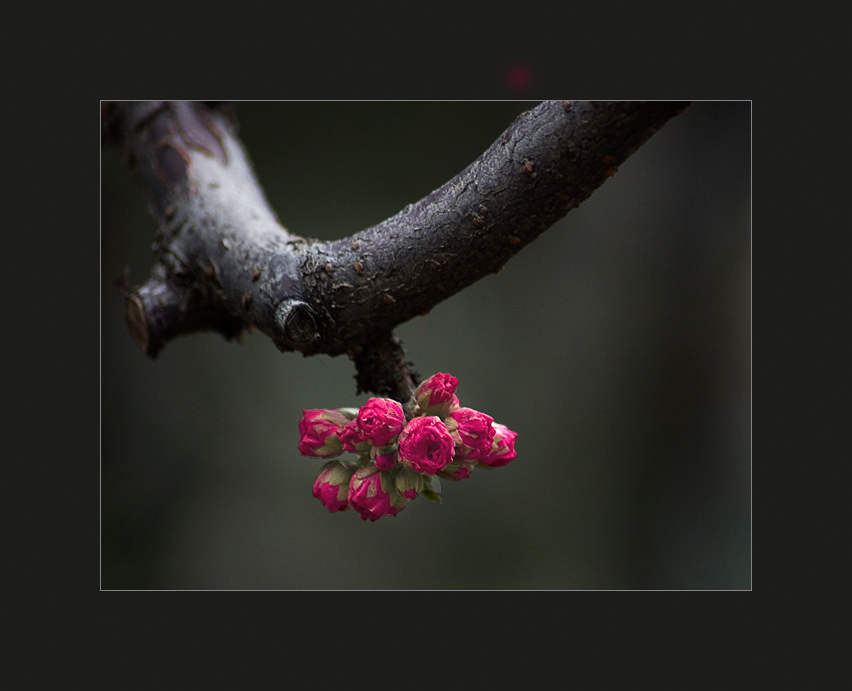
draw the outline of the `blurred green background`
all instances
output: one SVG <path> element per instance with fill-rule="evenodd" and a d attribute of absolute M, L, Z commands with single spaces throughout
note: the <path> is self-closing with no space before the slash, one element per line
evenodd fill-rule
<path fill-rule="evenodd" d="M 145 199 L 115 149 L 102 152 L 101 305 L 101 588 L 117 589 L 750 589 L 751 581 L 751 103 L 697 102 L 650 139 L 606 184 L 507 264 L 499 275 L 486 278 L 397 330 L 422 377 L 441 371 L 458 376 L 461 404 L 487 413 L 518 432 L 516 459 L 505 467 L 443 485 L 443 504 L 417 499 L 396 517 L 364 523 L 354 511 L 330 514 L 310 492 L 322 461 L 298 455 L 298 423 L 303 408 L 361 406 L 369 396 L 355 395 L 354 368 L 349 359 L 282 354 L 257 331 L 238 344 L 207 333 L 170 342 L 154 362 L 143 356 L 127 332 L 124 304 L 112 281 L 128 266 L 133 286 L 148 278 L 155 225 Z M 284 225 L 297 235 L 337 239 L 379 222 L 435 189 L 472 162 L 532 102 L 241 102 L 234 105 L 241 133 L 269 199 Z"/>

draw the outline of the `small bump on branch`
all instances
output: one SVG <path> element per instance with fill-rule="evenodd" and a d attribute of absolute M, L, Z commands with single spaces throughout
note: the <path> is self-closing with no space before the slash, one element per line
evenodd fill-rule
<path fill-rule="evenodd" d="M 297 349 L 311 343 L 320 337 L 315 319 L 309 306 L 303 301 L 292 298 L 288 298 L 280 302 L 275 311 L 275 321 L 283 333 L 289 345 Z"/>

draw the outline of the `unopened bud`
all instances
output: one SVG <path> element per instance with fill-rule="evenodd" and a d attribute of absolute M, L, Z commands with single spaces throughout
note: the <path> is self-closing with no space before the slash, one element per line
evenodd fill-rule
<path fill-rule="evenodd" d="M 369 443 L 362 435 L 356 419 L 352 419 L 339 431 L 339 438 L 341 442 L 342 450 L 354 453 L 363 456 L 369 456 L 371 447 Z"/>
<path fill-rule="evenodd" d="M 303 410 L 303 416 L 299 424 L 300 437 L 299 448 L 301 454 L 309 457 L 326 458 L 339 455 L 344 451 L 339 435 L 343 428 L 349 421 L 346 416 L 335 410 L 315 409 L 317 410 Z"/>
<path fill-rule="evenodd" d="M 410 468 L 402 467 L 399 471 L 396 478 L 396 488 L 402 497 L 409 499 L 413 499 L 424 490 L 424 476 Z"/>
<path fill-rule="evenodd" d="M 399 494 L 388 471 L 380 470 L 372 465 L 361 468 L 355 472 L 350 481 L 347 498 L 349 503 L 359 514 L 363 520 L 374 521 L 385 515 L 394 516 L 406 506 L 408 500 Z"/>
<path fill-rule="evenodd" d="M 436 416 L 426 416 L 413 418 L 406 426 L 399 437 L 399 452 L 401 462 L 407 467 L 424 474 L 433 475 L 453 460 L 454 450 L 453 440 L 443 422 Z"/>
<path fill-rule="evenodd" d="M 313 486 L 313 495 L 321 501 L 331 513 L 349 509 L 348 497 L 349 484 L 355 470 L 348 467 L 337 461 L 330 461 L 323 466 Z"/>
<path fill-rule="evenodd" d="M 450 411 L 459 407 L 459 402 L 454 393 L 458 385 L 458 379 L 446 373 L 438 373 L 433 375 L 420 384 L 415 390 L 413 397 L 416 406 L 417 414 L 427 416 L 436 415 L 444 419 Z"/>
<path fill-rule="evenodd" d="M 457 455 L 462 459 L 477 460 L 486 456 L 491 453 L 495 432 L 493 425 L 493 418 L 481 412 L 468 408 L 461 408 L 451 412 L 445 421 L 446 426 L 451 435 L 458 450 Z"/>
<path fill-rule="evenodd" d="M 399 459 L 397 443 L 395 443 L 385 446 L 370 446 L 370 457 L 376 466 L 382 470 L 389 470 L 397 465 Z"/>
<path fill-rule="evenodd" d="M 519 435 L 504 425 L 497 423 L 493 423 L 495 434 L 490 452 L 482 458 L 478 459 L 478 466 L 483 467 L 499 467 L 505 465 L 517 456 L 514 446 L 516 437 Z"/>
<path fill-rule="evenodd" d="M 361 407 L 357 415 L 357 423 L 363 438 L 375 446 L 385 446 L 397 438 L 405 425 L 405 418 L 402 407 L 397 401 L 391 399 L 374 397 L 369 399 L 365 405 Z"/>
<path fill-rule="evenodd" d="M 440 477 L 451 480 L 457 481 L 471 477 L 470 476 L 475 463 L 456 460 L 444 467 L 438 474 Z"/>

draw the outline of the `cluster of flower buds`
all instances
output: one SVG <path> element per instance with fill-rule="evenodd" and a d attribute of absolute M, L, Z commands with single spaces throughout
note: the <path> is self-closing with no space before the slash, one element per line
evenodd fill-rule
<path fill-rule="evenodd" d="M 350 461 L 330 460 L 322 468 L 313 486 L 313 494 L 332 512 L 354 508 L 364 520 L 374 521 L 385 515 L 395 516 L 409 501 L 421 494 L 433 501 L 440 501 L 437 477 L 453 480 L 469 478 L 474 467 L 494 468 L 505 465 L 515 457 L 515 432 L 483 413 L 461 406 L 455 392 L 459 381 L 449 374 L 439 373 L 428 378 L 417 387 L 410 402 L 414 415 L 407 421 L 401 405 L 392 399 L 371 397 L 361 408 L 305 410 L 299 425 L 300 433 L 299 450 L 305 456 L 317 458 L 335 458 L 348 451 L 357 457 Z"/>

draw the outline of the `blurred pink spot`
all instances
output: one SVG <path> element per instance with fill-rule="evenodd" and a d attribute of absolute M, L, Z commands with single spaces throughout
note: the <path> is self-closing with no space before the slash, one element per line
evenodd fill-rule
<path fill-rule="evenodd" d="M 509 68 L 506 76 L 509 88 L 515 91 L 522 91 L 528 88 L 532 82 L 532 71 L 527 65 L 517 64 Z"/>

